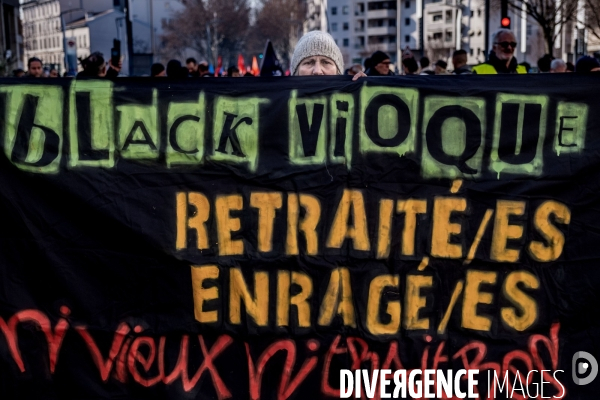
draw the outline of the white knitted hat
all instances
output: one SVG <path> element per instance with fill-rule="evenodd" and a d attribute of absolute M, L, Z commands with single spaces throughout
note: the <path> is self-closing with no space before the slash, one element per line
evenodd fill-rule
<path fill-rule="evenodd" d="M 296 75 L 298 67 L 302 60 L 308 57 L 315 56 L 324 56 L 329 58 L 334 61 L 339 74 L 343 73 L 344 69 L 343 57 L 340 50 L 331 35 L 325 32 L 319 31 L 311 31 L 302 36 L 296 46 L 291 61 L 291 74 Z"/>

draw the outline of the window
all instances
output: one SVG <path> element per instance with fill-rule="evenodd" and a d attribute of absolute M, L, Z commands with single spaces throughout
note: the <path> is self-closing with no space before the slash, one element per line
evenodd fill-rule
<path fill-rule="evenodd" d="M 437 22 L 442 21 L 443 17 L 441 13 L 436 13 L 438 14 L 433 14 L 432 16 L 432 20 L 433 22 Z"/>
<path fill-rule="evenodd" d="M 334 32 L 336 32 L 338 28 L 338 24 L 336 23 L 332 23 L 331 26 L 331 30 Z"/>
<path fill-rule="evenodd" d="M 526 31 L 526 36 L 531 36 L 532 34 L 532 26 L 531 24 L 527 24 Z"/>
<path fill-rule="evenodd" d="M 410 18 L 405 18 L 405 26 L 409 26 L 410 24 Z"/>
<path fill-rule="evenodd" d="M 481 53 L 481 49 L 479 48 L 477 48 L 477 55 L 479 56 Z"/>
<path fill-rule="evenodd" d="M 446 12 L 446 21 L 444 22 L 448 23 L 451 23 L 452 21 L 452 12 L 453 11 L 449 10 L 447 11 Z"/>
<path fill-rule="evenodd" d="M 473 56 L 474 52 L 472 47 L 469 51 L 470 56 Z"/>
<path fill-rule="evenodd" d="M 342 9 L 342 13 L 343 15 L 347 15 L 349 11 L 349 7 L 347 6 L 343 6 Z"/>
<path fill-rule="evenodd" d="M 406 0 L 405 3 L 405 8 L 410 8 L 410 0 Z"/>
<path fill-rule="evenodd" d="M 389 43 L 396 43 L 396 36 L 390 36 L 389 39 Z"/>
<path fill-rule="evenodd" d="M 391 19 L 388 21 L 388 25 L 391 27 L 395 27 L 396 25 L 396 21 L 395 19 Z"/>
<path fill-rule="evenodd" d="M 343 30 L 346 31 L 349 29 L 349 24 L 348 22 L 344 22 L 343 25 Z"/>
<path fill-rule="evenodd" d="M 442 33 L 440 32 L 435 32 L 437 33 L 433 33 L 433 40 L 441 40 L 442 38 Z"/>
<path fill-rule="evenodd" d="M 374 10 L 387 9 L 391 9 L 395 10 L 397 7 L 396 1 L 378 1 L 376 2 L 369 2 L 368 5 L 368 9 L 369 11 Z"/>
<path fill-rule="evenodd" d="M 410 42 L 410 37 L 409 35 L 405 35 L 405 42 L 408 43 Z"/>
<path fill-rule="evenodd" d="M 332 15 L 337 15 L 337 7 L 332 7 L 331 12 Z"/>
<path fill-rule="evenodd" d="M 478 10 L 477 11 L 477 17 L 481 17 L 481 9 L 480 9 Z"/>
<path fill-rule="evenodd" d="M 349 45 L 349 40 L 348 38 L 344 38 L 343 41 L 343 47 L 348 47 Z"/>
<path fill-rule="evenodd" d="M 452 41 L 452 33 L 451 31 L 447 31 L 445 35 L 445 41 L 448 42 Z"/>

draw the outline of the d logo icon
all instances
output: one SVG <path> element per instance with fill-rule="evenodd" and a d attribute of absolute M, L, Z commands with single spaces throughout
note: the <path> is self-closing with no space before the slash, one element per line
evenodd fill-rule
<path fill-rule="evenodd" d="M 586 385 L 592 382 L 596 377 L 598 373 L 598 364 L 595 358 L 591 354 L 584 351 L 579 351 L 574 354 L 572 360 L 572 377 L 575 384 L 580 385 Z M 582 375 L 588 372 L 589 370 L 589 376 L 580 379 L 578 375 Z M 585 362 L 580 361 L 581 359 L 585 359 Z"/>

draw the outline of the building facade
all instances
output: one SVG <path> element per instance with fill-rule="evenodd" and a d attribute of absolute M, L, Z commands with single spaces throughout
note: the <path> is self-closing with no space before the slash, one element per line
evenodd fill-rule
<path fill-rule="evenodd" d="M 22 68 L 21 54 L 22 52 L 22 37 L 20 33 L 20 22 L 18 17 L 19 11 L 19 0 L 2 0 L 0 3 L 0 75 L 7 75 L 17 68 Z"/>

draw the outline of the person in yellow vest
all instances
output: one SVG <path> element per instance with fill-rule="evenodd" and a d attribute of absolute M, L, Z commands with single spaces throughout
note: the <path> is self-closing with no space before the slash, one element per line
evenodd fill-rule
<path fill-rule="evenodd" d="M 514 55 L 517 44 L 515 36 L 512 31 L 503 28 L 496 31 L 493 35 L 493 47 L 487 62 L 474 66 L 472 69 L 473 74 L 497 74 L 510 73 L 527 74 L 526 68 L 518 63 Z"/>

